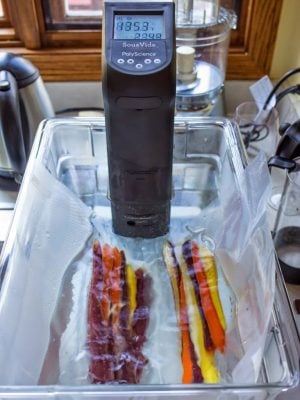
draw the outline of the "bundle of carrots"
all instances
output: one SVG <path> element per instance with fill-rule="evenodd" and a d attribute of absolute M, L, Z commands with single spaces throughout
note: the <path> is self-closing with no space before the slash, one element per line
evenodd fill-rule
<path fill-rule="evenodd" d="M 180 329 L 181 343 L 181 357 L 183 370 L 182 383 L 217 383 L 220 379 L 220 374 L 215 364 L 214 355 L 215 350 L 224 351 L 226 323 L 218 291 L 218 279 L 215 261 L 211 252 L 203 246 L 199 246 L 195 240 L 187 240 L 180 246 L 175 247 L 169 242 L 165 242 L 163 253 L 165 262 L 169 275 L 172 287 L 178 324 Z"/>
<path fill-rule="evenodd" d="M 148 361 L 141 351 L 146 340 L 146 332 L 149 320 L 149 312 L 151 301 L 151 279 L 141 267 L 135 271 L 126 261 L 125 253 L 116 247 L 112 247 L 107 244 L 102 245 L 95 239 L 93 246 L 93 268 L 88 301 L 88 338 L 87 343 L 90 354 L 89 379 L 93 383 L 139 383 L 143 369 Z"/>

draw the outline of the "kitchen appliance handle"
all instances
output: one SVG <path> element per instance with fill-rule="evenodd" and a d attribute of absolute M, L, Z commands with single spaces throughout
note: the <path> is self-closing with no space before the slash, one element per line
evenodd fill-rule
<path fill-rule="evenodd" d="M 16 176 L 24 174 L 26 163 L 26 158 L 22 126 L 17 82 L 12 74 L 8 71 L 2 70 L 0 73 L 0 127 L 8 156 L 13 170 Z"/>

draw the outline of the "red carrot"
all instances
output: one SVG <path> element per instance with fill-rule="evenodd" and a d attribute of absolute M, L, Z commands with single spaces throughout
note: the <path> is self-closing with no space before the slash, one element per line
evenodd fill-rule
<path fill-rule="evenodd" d="M 89 375 L 91 383 L 101 383 L 112 382 L 114 378 L 112 357 L 109 351 L 109 331 L 107 321 L 105 320 L 107 311 L 101 307 L 101 303 L 100 299 L 102 298 L 104 285 L 103 266 L 103 262 L 100 244 L 97 240 L 93 245 L 93 266 L 91 284 L 89 293 L 88 308 L 88 345 L 91 356 L 91 359 L 89 369 Z"/>
<path fill-rule="evenodd" d="M 143 269 L 141 268 L 135 271 L 137 283 L 137 306 L 133 316 L 133 322 L 132 326 L 133 332 L 133 338 L 135 345 L 136 350 L 137 349 L 140 351 L 146 340 L 146 332 L 149 322 L 150 306 L 152 301 L 151 292 L 151 287 L 152 281 L 149 275 L 145 274 Z"/>
<path fill-rule="evenodd" d="M 142 348 L 146 340 L 146 333 L 149 322 L 150 311 L 150 307 L 152 300 L 152 281 L 149 275 L 145 273 L 141 268 L 135 271 L 137 284 L 137 295 L 136 300 L 137 306 L 133 316 L 132 329 L 133 334 L 132 338 L 132 342 L 131 346 L 132 350 L 131 352 L 135 359 L 136 383 L 138 383 L 140 379 L 143 369 L 148 361 L 146 357 L 142 354 Z"/>
<path fill-rule="evenodd" d="M 95 241 L 93 249 L 93 268 L 88 308 L 88 345 L 91 356 L 89 375 L 91 383 L 109 383 L 113 382 L 124 383 L 139 383 L 142 371 L 148 360 L 142 353 L 142 347 L 146 339 L 146 331 L 149 319 L 149 310 L 151 299 L 151 281 L 149 276 L 145 275 L 143 270 L 136 271 L 137 290 L 136 297 L 136 308 L 133 315 L 131 324 L 129 305 L 128 280 L 125 253 L 106 244 L 101 248 L 99 242 Z"/>
<path fill-rule="evenodd" d="M 102 245 L 103 271 L 103 288 L 102 295 L 100 299 L 101 304 L 101 308 L 103 311 L 103 315 L 104 321 L 109 321 L 111 302 L 111 277 L 113 266 L 113 256 L 111 247 L 107 244 Z"/>

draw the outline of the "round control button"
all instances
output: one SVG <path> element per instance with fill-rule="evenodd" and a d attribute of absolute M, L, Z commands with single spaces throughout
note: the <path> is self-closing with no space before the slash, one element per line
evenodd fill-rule
<path fill-rule="evenodd" d="M 151 64 L 152 60 L 151 62 L 151 59 L 145 59 L 144 62 L 146 64 Z"/>
<path fill-rule="evenodd" d="M 129 64 L 133 64 L 134 62 L 134 60 L 132 59 L 128 59 L 127 62 Z"/>
<path fill-rule="evenodd" d="M 136 68 L 139 69 L 143 68 L 143 65 L 141 64 L 136 64 Z"/>
<path fill-rule="evenodd" d="M 123 59 L 118 59 L 117 62 L 119 64 L 124 64 L 125 60 Z"/>
<path fill-rule="evenodd" d="M 156 64 L 160 64 L 161 62 L 161 60 L 159 59 L 154 59 L 154 63 Z"/>

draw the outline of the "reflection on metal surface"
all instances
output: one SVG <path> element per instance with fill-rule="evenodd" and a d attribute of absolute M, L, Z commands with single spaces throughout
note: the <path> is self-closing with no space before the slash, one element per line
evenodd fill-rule
<path fill-rule="evenodd" d="M 212 64 L 200 61 L 196 63 L 197 75 L 197 79 L 191 88 L 182 83 L 177 84 L 177 108 L 179 111 L 198 110 L 202 110 L 206 108 L 211 108 L 219 94 L 222 92 L 224 76 L 220 69 Z"/>
<path fill-rule="evenodd" d="M 11 209 L 9 209 L 4 210 L 0 210 L 0 241 L 3 242 L 5 241 L 7 236 L 12 219 L 13 214 L 13 210 Z"/>

